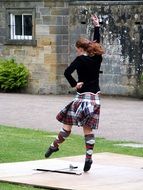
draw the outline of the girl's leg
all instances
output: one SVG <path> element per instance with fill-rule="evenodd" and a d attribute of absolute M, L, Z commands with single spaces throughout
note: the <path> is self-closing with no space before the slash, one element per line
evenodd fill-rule
<path fill-rule="evenodd" d="M 92 158 L 93 150 L 95 142 L 95 139 L 93 131 L 90 127 L 84 126 L 83 129 L 85 139 L 86 153 L 85 163 L 83 171 L 84 170 L 86 173 L 89 169 L 90 170 L 92 162 Z"/>
<path fill-rule="evenodd" d="M 72 126 L 68 125 L 63 125 L 63 126 L 60 131 L 57 137 L 54 141 L 50 146 L 45 154 L 46 159 L 47 158 L 50 157 L 52 153 L 58 151 L 59 149 L 59 145 L 64 142 L 67 137 L 69 136 L 71 132 Z"/>

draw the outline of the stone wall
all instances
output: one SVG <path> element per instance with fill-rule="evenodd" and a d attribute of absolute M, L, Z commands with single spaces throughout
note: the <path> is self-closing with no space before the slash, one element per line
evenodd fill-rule
<path fill-rule="evenodd" d="M 81 35 L 89 38 L 92 34 L 92 30 L 90 30 L 90 25 L 89 18 L 85 24 L 80 23 L 82 9 L 87 9 L 89 13 L 88 17 L 91 13 L 95 13 L 101 18 L 101 41 L 105 48 L 106 52 L 103 58 L 102 68 L 103 72 L 100 76 L 100 84 L 102 93 L 112 95 L 121 95 L 140 96 L 140 77 L 143 70 L 142 42 L 143 26 L 143 14 L 142 16 L 143 5 L 142 1 L 86 1 L 78 1 L 60 0 L 56 1 L 52 0 L 36 0 L 38 1 L 18 0 L 0 0 L 0 56 L 6 58 L 14 58 L 17 62 L 25 64 L 30 70 L 29 85 L 25 92 L 37 94 L 65 94 L 72 91 L 69 85 L 63 75 L 64 70 L 67 66 L 75 57 L 75 50 L 74 46 L 75 42 Z M 6 43 L 7 33 L 7 29 L 6 10 L 14 8 L 18 9 L 21 8 L 33 9 L 35 12 L 34 28 L 35 32 L 35 42 L 31 45 L 10 44 Z"/>
<path fill-rule="evenodd" d="M 9 1 L 0 1 L 0 53 L 1 57 L 8 58 L 13 58 L 19 63 L 23 63 L 27 66 L 30 71 L 29 84 L 27 91 L 28 93 L 41 94 L 47 94 L 51 93 L 53 94 L 60 93 L 64 93 L 64 86 L 67 86 L 65 80 L 63 76 L 63 72 L 69 61 L 68 59 L 69 55 L 68 49 L 69 43 L 68 45 L 69 12 L 68 5 L 66 1 L 49 1 L 45 0 L 33 1 L 25 1 L 12 0 L 14 1 L 7 0 Z M 12 45 L 5 44 L 7 23 L 6 22 L 6 9 L 15 9 L 25 8 L 30 9 L 35 9 L 35 31 L 36 45 L 20 45 L 16 43 Z"/>
<path fill-rule="evenodd" d="M 143 2 L 119 1 L 93 2 L 86 2 L 85 3 L 75 2 L 71 3 L 70 9 L 71 21 L 70 39 L 71 49 L 71 60 L 73 59 L 74 55 L 73 45 L 78 38 L 83 34 L 83 36 L 90 37 L 92 32 L 90 29 L 90 24 L 88 18 L 85 24 L 79 24 L 79 20 L 80 18 L 79 13 L 83 10 L 87 10 L 87 18 L 89 14 L 96 13 L 99 17 L 101 21 L 101 41 L 106 51 L 105 55 L 103 57 L 103 61 L 101 70 L 104 72 L 100 76 L 100 84 L 102 93 L 106 94 L 115 95 L 143 96 L 142 92 L 140 90 L 142 81 L 140 80 L 143 70 L 143 16 L 142 12 L 143 8 Z"/>

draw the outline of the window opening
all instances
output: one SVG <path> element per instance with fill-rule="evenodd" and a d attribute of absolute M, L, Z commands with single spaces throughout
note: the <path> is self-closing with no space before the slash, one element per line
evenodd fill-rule
<path fill-rule="evenodd" d="M 31 40 L 32 38 L 32 15 L 30 14 L 21 14 L 23 15 L 10 14 L 10 38 L 16 40 Z"/>

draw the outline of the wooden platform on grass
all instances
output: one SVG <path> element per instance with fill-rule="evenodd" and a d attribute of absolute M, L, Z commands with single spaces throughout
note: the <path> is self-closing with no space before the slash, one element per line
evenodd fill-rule
<path fill-rule="evenodd" d="M 109 153 L 97 153 L 99 154 L 94 154 L 93 159 L 93 163 L 92 168 L 89 172 L 85 173 L 82 172 L 84 161 L 84 156 L 69 157 L 56 159 L 47 159 L 41 160 L 11 163 L 0 164 L 0 182 L 7 182 L 19 184 L 26 184 L 38 187 L 44 187 L 52 189 L 83 190 L 91 190 L 95 189 L 100 190 L 142 190 L 143 186 L 143 158 L 122 155 Z M 74 170 L 83 173 L 80 175 L 74 175 L 58 173 L 39 171 L 34 170 L 38 168 L 49 169 L 64 169 L 68 168 L 71 163 L 74 166 L 78 166 L 78 168 Z"/>

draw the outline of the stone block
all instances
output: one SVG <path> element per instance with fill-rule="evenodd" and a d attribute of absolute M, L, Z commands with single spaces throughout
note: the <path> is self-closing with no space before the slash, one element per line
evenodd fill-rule
<path fill-rule="evenodd" d="M 50 15 L 51 10 L 49 9 L 51 8 L 45 7 L 47 8 L 43 7 L 45 8 L 39 8 L 39 11 L 41 15 Z"/>
<path fill-rule="evenodd" d="M 41 18 L 40 13 L 41 12 L 36 12 L 36 19 L 39 18 L 37 19 Z"/>
<path fill-rule="evenodd" d="M 44 46 L 44 54 L 51 54 L 52 53 L 52 49 L 51 46 Z"/>
<path fill-rule="evenodd" d="M 57 86 L 57 94 L 68 94 L 69 93 L 69 89 L 66 84 L 60 84 L 58 85 Z"/>
<path fill-rule="evenodd" d="M 69 15 L 69 9 L 67 8 L 63 8 L 53 7 L 51 10 L 51 15 Z"/>
<path fill-rule="evenodd" d="M 1 10 L 0 8 L 0 28 L 5 28 L 5 23 L 6 25 L 5 18 L 5 13 L 2 8 Z"/>
<path fill-rule="evenodd" d="M 62 45 L 64 46 L 56 46 L 56 53 L 65 53 L 63 54 L 68 53 L 68 46 Z"/>
<path fill-rule="evenodd" d="M 69 25 L 69 17 L 67 16 L 63 16 L 62 20 L 63 18 L 63 25 Z"/>
<path fill-rule="evenodd" d="M 36 25 L 36 35 L 49 35 L 49 26 L 45 25 Z"/>
<path fill-rule="evenodd" d="M 40 36 L 38 40 L 37 41 L 37 46 L 40 47 L 54 45 L 56 44 L 55 39 L 55 38 L 56 37 L 52 36 L 47 35 L 49 36 L 46 35 L 44 36 Z"/>
<path fill-rule="evenodd" d="M 36 18 L 36 25 L 42 25 L 43 23 L 43 19 L 39 18 Z"/>
<path fill-rule="evenodd" d="M 64 35 L 58 34 L 56 36 L 56 44 L 59 45 L 63 45 L 63 36 Z"/>
<path fill-rule="evenodd" d="M 62 46 L 64 45 L 57 46 L 59 45 L 55 46 L 57 45 L 52 45 L 51 48 L 51 53 L 64 53 L 64 54 L 68 53 L 68 46 Z"/>
<path fill-rule="evenodd" d="M 61 64 L 65 62 L 63 62 L 63 57 L 61 53 L 57 53 L 57 64 Z"/>
<path fill-rule="evenodd" d="M 56 43 L 58 46 L 61 45 L 69 45 L 68 35 L 63 35 L 65 34 L 61 35 L 63 34 L 57 34 L 56 37 Z"/>
<path fill-rule="evenodd" d="M 57 64 L 57 75 L 63 75 L 65 70 L 67 66 L 67 64 Z"/>
<path fill-rule="evenodd" d="M 55 84 L 56 77 L 55 73 L 55 69 L 54 72 L 51 70 L 51 74 L 50 72 L 48 79 L 48 82 L 51 83 Z"/>
<path fill-rule="evenodd" d="M 60 16 L 55 16 L 51 15 L 53 16 L 45 16 L 41 17 L 43 18 L 43 24 L 48 25 L 63 25 L 63 18 Z"/>
<path fill-rule="evenodd" d="M 49 26 L 49 34 L 68 34 L 68 26 Z"/>
<path fill-rule="evenodd" d="M 19 4 L 20 9 L 21 8 L 26 7 L 30 8 L 37 7 L 44 7 L 44 2 L 43 1 L 39 1 L 35 0 L 37 1 L 34 0 L 32 1 L 21 1 Z M 18 5 L 18 4 L 16 1 L 15 4 L 16 8 Z"/>
<path fill-rule="evenodd" d="M 49 8 L 56 7 L 65 7 L 68 5 L 63 1 L 64 2 L 60 1 L 57 1 L 53 0 L 55 1 L 44 1 L 44 7 L 51 7 Z"/>
<path fill-rule="evenodd" d="M 4 47 L 1 52 L 2 56 L 9 56 L 10 54 L 10 48 L 8 48 Z"/>
<path fill-rule="evenodd" d="M 0 45 L 3 45 L 5 41 L 5 37 L 4 36 L 0 36 Z"/>
<path fill-rule="evenodd" d="M 6 28 L 0 27 L 0 36 L 5 36 L 6 34 Z"/>
<path fill-rule="evenodd" d="M 44 63 L 48 65 L 55 64 L 57 63 L 57 55 L 52 53 L 53 54 L 45 54 L 44 57 Z"/>
<path fill-rule="evenodd" d="M 62 53 L 57 53 L 57 56 L 58 64 L 64 64 L 68 65 L 69 61 L 69 54 L 62 54 L 64 53 L 60 54 Z"/>
<path fill-rule="evenodd" d="M 25 56 L 25 50 L 24 49 L 20 49 L 18 50 L 14 50 L 14 54 L 16 54 L 18 56 Z"/>
<path fill-rule="evenodd" d="M 68 35 L 62 35 L 63 39 L 62 40 L 63 44 L 61 45 L 69 45 L 69 39 Z"/>
<path fill-rule="evenodd" d="M 119 65 L 115 66 L 113 66 L 112 68 L 112 72 L 113 76 L 115 74 L 121 74 L 121 70 Z"/>
<path fill-rule="evenodd" d="M 38 50 L 36 48 L 28 47 L 27 46 L 23 48 L 25 51 L 25 55 L 30 57 L 37 56 L 37 54 Z"/>

